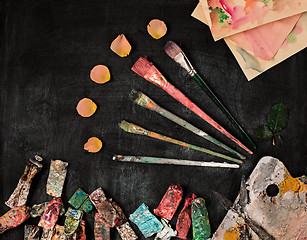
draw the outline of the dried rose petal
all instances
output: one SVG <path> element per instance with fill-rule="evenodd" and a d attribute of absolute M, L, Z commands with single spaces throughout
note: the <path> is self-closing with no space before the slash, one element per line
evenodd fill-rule
<path fill-rule="evenodd" d="M 89 117 L 94 114 L 97 108 L 97 106 L 91 99 L 87 98 L 84 98 L 80 100 L 76 108 L 80 116 L 81 115 L 83 117 Z"/>
<path fill-rule="evenodd" d="M 101 84 L 108 82 L 110 79 L 110 72 L 108 68 L 104 65 L 97 65 L 91 70 L 90 74 L 90 78 L 95 82 Z"/>
<path fill-rule="evenodd" d="M 158 19 L 152 19 L 147 26 L 147 30 L 150 35 L 155 39 L 159 39 L 165 35 L 167 31 L 167 28 L 164 22 Z"/>
<path fill-rule="evenodd" d="M 127 39 L 126 38 L 124 34 L 120 34 L 111 44 L 110 49 L 121 57 L 125 57 L 128 56 L 131 50 L 131 46 Z"/>
<path fill-rule="evenodd" d="M 87 143 L 84 144 L 84 149 L 88 151 L 89 152 L 94 153 L 98 152 L 102 148 L 102 144 L 101 140 L 96 137 L 92 137 L 88 139 Z"/>

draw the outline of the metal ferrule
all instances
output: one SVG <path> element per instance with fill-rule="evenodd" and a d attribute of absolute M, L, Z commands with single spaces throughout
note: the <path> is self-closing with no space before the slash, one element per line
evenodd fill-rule
<path fill-rule="evenodd" d="M 186 56 L 183 51 L 182 51 L 173 58 L 175 62 L 177 62 L 180 66 L 186 70 L 191 77 L 195 75 L 197 73 L 196 71 L 191 64 Z"/>

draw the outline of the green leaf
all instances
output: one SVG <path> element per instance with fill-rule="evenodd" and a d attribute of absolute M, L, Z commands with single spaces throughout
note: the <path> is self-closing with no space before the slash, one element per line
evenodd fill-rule
<path fill-rule="evenodd" d="M 256 131 L 256 134 L 259 138 L 264 139 L 269 139 L 273 137 L 273 133 L 272 132 L 269 128 L 268 126 L 263 126 L 259 127 Z"/>
<path fill-rule="evenodd" d="M 286 125 L 288 120 L 288 112 L 284 105 L 282 103 L 276 104 L 278 105 L 273 106 L 268 115 L 268 121 L 269 127 L 274 133 L 278 131 L 280 131 L 285 128 Z"/>

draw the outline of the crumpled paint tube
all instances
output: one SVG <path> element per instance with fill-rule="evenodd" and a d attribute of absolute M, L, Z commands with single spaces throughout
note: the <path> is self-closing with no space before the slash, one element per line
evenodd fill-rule
<path fill-rule="evenodd" d="M 88 212 L 92 210 L 93 208 L 93 206 L 89 198 L 89 195 L 86 193 L 80 188 L 79 188 L 68 201 L 75 209 L 79 210 L 83 210 L 84 212 Z"/>
<path fill-rule="evenodd" d="M 68 208 L 68 209 L 65 215 L 66 215 L 66 217 L 64 225 L 64 231 L 66 236 L 69 236 L 73 235 L 78 228 L 82 219 L 83 213 L 81 210 L 77 210 L 70 208 Z"/>
<path fill-rule="evenodd" d="M 54 230 L 54 234 L 51 239 L 52 240 L 65 240 L 67 239 L 65 234 L 64 233 L 64 226 L 56 225 L 55 226 Z"/>
<path fill-rule="evenodd" d="M 196 198 L 193 202 L 191 207 L 192 211 L 192 216 L 193 236 L 193 240 L 202 240 L 207 239 L 210 237 L 211 233 L 210 225 L 209 221 L 208 214 L 205 204 L 205 200 L 202 198 Z"/>
<path fill-rule="evenodd" d="M 138 238 L 133 230 L 130 225 L 127 218 L 124 213 L 123 211 L 117 203 L 111 199 L 109 200 L 112 204 L 112 205 L 116 211 L 117 215 L 117 221 L 116 228 L 122 240 L 134 240 Z"/>
<path fill-rule="evenodd" d="M 139 229 L 145 237 L 145 238 L 149 237 L 163 229 L 163 226 L 161 222 L 150 212 L 148 207 L 147 205 L 143 203 L 142 206 L 141 204 L 137 210 L 129 216 L 129 220 L 136 224 L 137 225 Z"/>
<path fill-rule="evenodd" d="M 107 225 L 108 223 L 109 227 L 114 227 L 117 221 L 116 216 L 116 211 L 112 205 L 107 199 L 101 187 L 100 187 L 90 194 L 89 198 L 96 208 L 99 213 L 100 214 L 101 214 Z"/>
<path fill-rule="evenodd" d="M 53 228 L 54 229 L 49 229 L 43 228 L 42 235 L 40 240 L 52 240 L 53 234 L 54 236 L 55 229 Z"/>
<path fill-rule="evenodd" d="M 11 209 L 2 216 L 0 218 L 0 234 L 1 234 L 7 230 L 17 227 L 19 225 L 29 218 L 30 216 L 29 211 L 30 213 L 30 208 L 26 206 L 19 206 Z"/>
<path fill-rule="evenodd" d="M 161 201 L 158 207 L 154 210 L 154 214 L 163 218 L 168 219 L 166 220 L 171 220 L 177 209 L 182 199 L 183 193 L 183 191 L 180 185 L 179 184 L 177 185 L 171 185 L 166 192 Z"/>
<path fill-rule="evenodd" d="M 85 221 L 81 220 L 80 224 L 78 228 L 74 234 L 75 235 L 74 240 L 86 240 L 85 227 Z"/>
<path fill-rule="evenodd" d="M 95 213 L 95 214 L 94 232 L 95 240 L 110 240 L 110 228 L 108 224 L 106 222 L 101 214 L 97 213 Z"/>
<path fill-rule="evenodd" d="M 191 226 L 192 219 L 191 218 L 191 206 L 193 202 L 197 196 L 194 194 L 187 196 L 185 200 L 184 206 L 179 215 L 177 220 L 176 229 L 178 233 L 177 236 L 177 238 L 186 239 L 187 237 L 187 235 Z"/>
<path fill-rule="evenodd" d="M 169 221 L 163 218 L 161 218 L 161 221 L 164 227 L 160 232 L 158 232 L 155 238 L 155 240 L 170 240 L 172 236 L 173 237 L 176 237 L 177 233 L 177 231 L 173 230 L 171 226 L 168 222 Z"/>
<path fill-rule="evenodd" d="M 50 169 L 46 187 L 47 193 L 49 195 L 55 197 L 61 197 L 63 187 L 67 172 L 67 169 L 68 163 L 60 160 L 51 160 Z"/>
<path fill-rule="evenodd" d="M 42 216 L 46 208 L 49 203 L 50 202 L 43 202 L 45 203 L 37 204 L 33 205 L 30 212 L 30 216 L 33 218 L 35 218 L 39 216 Z M 61 217 L 64 213 L 65 215 L 65 210 L 64 205 L 62 205 L 60 213 L 60 215 Z"/>
<path fill-rule="evenodd" d="M 35 154 L 35 159 L 29 159 L 26 167 L 23 174 L 19 180 L 18 185 L 9 198 L 5 203 L 8 207 L 12 208 L 18 206 L 22 206 L 26 204 L 27 199 L 32 181 L 35 175 L 41 170 L 42 166 L 41 161 L 43 160 L 40 156 L 36 155 Z"/>
<path fill-rule="evenodd" d="M 25 225 L 24 230 L 24 240 L 39 240 L 39 227 L 34 225 Z"/>
<path fill-rule="evenodd" d="M 47 206 L 43 214 L 40 219 L 38 226 L 42 227 L 46 229 L 53 229 L 57 221 L 63 204 L 61 198 L 53 198 Z"/>

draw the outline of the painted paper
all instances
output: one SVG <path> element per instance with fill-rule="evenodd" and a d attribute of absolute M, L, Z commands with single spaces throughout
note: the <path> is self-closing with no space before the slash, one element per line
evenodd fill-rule
<path fill-rule="evenodd" d="M 208 22 L 213 36 L 215 40 L 230 36 L 259 26 L 302 13 L 307 11 L 307 2 L 303 0 L 267 0 L 263 1 L 255 0 L 202 0 L 201 2 L 205 12 L 209 13 L 210 18 Z"/>
<path fill-rule="evenodd" d="M 54 234 L 55 229 L 53 228 L 54 229 L 49 229 L 43 228 L 42 235 L 40 240 L 52 240 L 52 238 Z"/>
<path fill-rule="evenodd" d="M 267 156 L 260 159 L 258 163 L 247 181 L 246 185 L 249 201 L 241 210 L 243 214 L 254 221 L 277 240 L 296 239 L 301 240 L 306 239 L 307 233 L 307 214 L 306 210 L 307 204 L 307 187 L 306 176 L 296 178 L 292 177 L 282 162 L 275 158 Z M 228 211 L 224 219 L 215 233 L 212 238 L 213 240 L 226 239 L 231 236 L 235 240 L 240 240 L 240 229 L 245 221 L 232 211 Z M 252 231 L 250 231 L 252 240 L 259 240 L 259 237 Z M 276 193 L 271 195 L 268 189 L 273 186 L 277 189 Z M 235 209 L 239 204 L 240 197 L 239 194 L 233 205 Z"/>
<path fill-rule="evenodd" d="M 138 226 L 139 229 L 145 237 L 145 238 L 149 237 L 163 229 L 163 226 L 161 222 L 150 212 L 148 207 L 147 205 L 143 203 L 142 206 L 141 204 L 137 210 L 129 216 L 129 220 L 131 221 Z"/>
<path fill-rule="evenodd" d="M 91 193 L 89 197 L 92 203 L 93 203 L 97 210 L 102 216 L 106 222 L 110 227 L 114 227 L 116 223 L 116 211 L 113 207 L 112 205 L 107 199 L 101 187 L 97 189 L 92 193 Z"/>
<path fill-rule="evenodd" d="M 26 206 L 19 206 L 11 209 L 3 215 L 0 218 L 0 234 L 1 234 L 7 230 L 14 228 L 21 224 L 30 217 L 29 211 L 30 213 L 30 208 Z"/>
<path fill-rule="evenodd" d="M 81 210 L 77 210 L 70 208 L 69 207 L 65 215 L 66 217 L 64 225 L 64 231 L 67 236 L 69 236 L 73 235 L 78 228 L 82 219 L 83 213 Z"/>
<path fill-rule="evenodd" d="M 196 198 L 193 202 L 191 207 L 192 213 L 192 217 L 193 235 L 193 239 L 196 240 L 201 240 L 208 239 L 211 235 L 211 231 L 208 214 L 205 204 L 205 200 L 202 198 Z"/>
<path fill-rule="evenodd" d="M 27 199 L 32 181 L 35 175 L 40 171 L 42 167 L 41 163 L 43 159 L 40 156 L 36 155 L 34 159 L 29 159 L 26 167 L 23 174 L 19 180 L 18 184 L 16 188 L 13 192 L 10 197 L 5 203 L 8 207 L 12 208 L 18 206 L 22 206 L 26 204 Z"/>
<path fill-rule="evenodd" d="M 82 210 L 85 212 L 88 212 L 92 210 L 93 208 L 93 206 L 89 198 L 89 195 L 86 193 L 80 188 L 79 188 L 70 199 L 68 202 L 72 205 L 75 209 Z"/>
<path fill-rule="evenodd" d="M 233 41 L 231 41 L 228 37 L 223 38 L 235 57 L 248 80 L 251 80 L 267 70 L 278 64 L 293 55 L 306 48 L 307 44 L 307 14 L 305 11 L 302 15 L 295 26 L 287 37 L 277 52 L 271 60 L 264 60 L 259 57 L 254 56 Z M 200 4 L 198 4 L 196 8 L 192 14 L 192 16 L 206 24 L 208 24 L 205 14 Z"/>
<path fill-rule="evenodd" d="M 187 196 L 185 200 L 184 206 L 181 211 L 178 217 L 176 225 L 177 234 L 177 238 L 186 239 L 187 239 L 187 235 L 190 229 L 192 221 L 191 216 L 191 206 L 193 202 L 197 196 L 194 194 Z"/>
<path fill-rule="evenodd" d="M 43 202 L 45 203 L 37 204 L 33 205 L 30 212 L 30 216 L 33 218 L 40 216 L 42 216 L 46 208 L 49 203 L 50 202 Z M 64 213 L 65 215 L 65 209 L 63 203 L 61 208 L 60 215 L 61 217 Z"/>
<path fill-rule="evenodd" d="M 64 231 L 64 226 L 56 225 L 55 226 L 54 230 L 54 234 L 51 239 L 52 240 L 65 240 L 67 239 L 65 234 Z"/>
<path fill-rule="evenodd" d="M 161 218 L 161 221 L 163 225 L 163 229 L 159 232 L 157 234 L 155 238 L 155 240 L 170 240 L 172 236 L 173 237 L 176 237 L 177 233 L 177 231 L 173 230 L 171 226 L 168 222 L 169 221 L 163 218 Z"/>
<path fill-rule="evenodd" d="M 154 210 L 154 214 L 163 218 L 168 219 L 166 220 L 171 220 L 177 209 L 182 199 L 183 193 L 183 191 L 180 185 L 179 184 L 177 185 L 171 185 L 166 192 L 161 201 L 158 207 Z"/>
<path fill-rule="evenodd" d="M 24 240 L 39 240 L 39 227 L 34 225 L 25 225 L 24 230 Z"/>
<path fill-rule="evenodd" d="M 95 239 L 96 240 L 109 240 L 110 238 L 110 228 L 108 224 L 106 222 L 101 214 L 97 213 L 95 213 L 94 233 Z"/>
<path fill-rule="evenodd" d="M 54 197 L 59 197 L 61 196 L 63 187 L 67 172 L 67 169 L 68 163 L 60 160 L 51 160 L 49 175 L 47 182 L 46 188 L 47 190 L 47 194 Z"/>
<path fill-rule="evenodd" d="M 47 206 L 41 218 L 40 219 L 38 226 L 42 227 L 46 229 L 53 229 L 57 221 L 63 204 L 61 198 L 53 198 Z"/>

